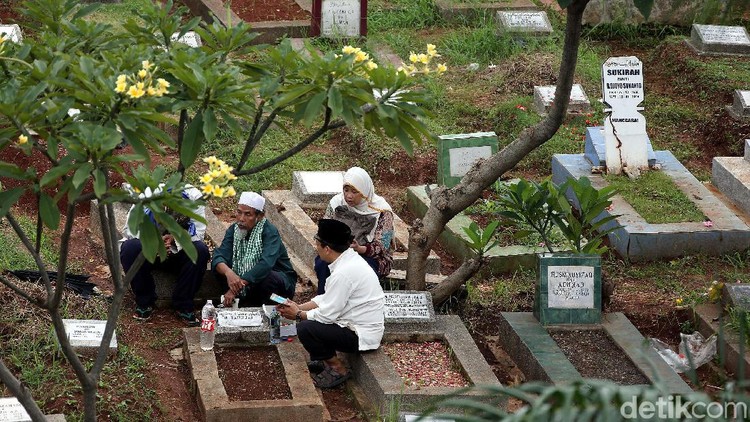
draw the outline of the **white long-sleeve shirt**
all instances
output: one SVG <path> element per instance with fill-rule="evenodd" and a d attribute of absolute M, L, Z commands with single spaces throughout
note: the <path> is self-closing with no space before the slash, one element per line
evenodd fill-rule
<path fill-rule="evenodd" d="M 329 266 L 331 273 L 326 282 L 326 290 L 324 294 L 316 296 L 311 300 L 319 307 L 306 312 L 307 319 L 329 324 L 334 324 L 354 330 L 359 339 L 359 351 L 378 349 L 381 342 L 384 330 L 384 294 L 378 278 L 372 269 L 367 263 L 357 252 L 350 248 L 345 251 Z"/>

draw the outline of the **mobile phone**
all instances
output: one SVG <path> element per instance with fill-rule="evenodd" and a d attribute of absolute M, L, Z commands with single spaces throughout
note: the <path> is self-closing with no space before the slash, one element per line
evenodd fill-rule
<path fill-rule="evenodd" d="M 285 304 L 287 300 L 287 299 L 278 295 L 274 293 L 270 296 L 270 300 L 271 300 L 280 304 Z"/>

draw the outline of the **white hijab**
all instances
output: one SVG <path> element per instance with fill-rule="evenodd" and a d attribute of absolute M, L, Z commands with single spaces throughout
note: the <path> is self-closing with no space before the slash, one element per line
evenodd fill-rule
<path fill-rule="evenodd" d="M 372 242 L 377 225 L 377 221 L 381 212 L 393 210 L 384 198 L 375 194 L 374 185 L 368 173 L 363 169 L 359 167 L 351 167 L 344 175 L 344 186 L 348 185 L 353 187 L 364 196 L 363 200 L 358 204 L 353 207 L 349 206 L 346 202 L 343 192 L 334 196 L 331 200 L 329 205 L 334 211 L 337 207 L 344 206 L 357 214 L 368 216 L 373 216 L 376 220 L 375 225 L 367 236 L 368 242 Z"/>

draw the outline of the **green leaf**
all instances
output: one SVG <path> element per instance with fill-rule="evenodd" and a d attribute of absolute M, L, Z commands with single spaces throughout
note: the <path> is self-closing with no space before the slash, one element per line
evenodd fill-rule
<path fill-rule="evenodd" d="M 323 104 L 326 99 L 326 92 L 324 91 L 313 96 L 307 104 L 304 115 L 304 120 L 303 122 L 308 128 L 320 114 L 323 108 Z"/>
<path fill-rule="evenodd" d="M 203 113 L 203 133 L 205 140 L 210 141 L 214 138 L 217 132 L 217 121 L 216 116 L 212 108 L 208 107 Z"/>
<path fill-rule="evenodd" d="M 145 258 L 150 262 L 154 262 L 160 249 L 165 249 L 160 235 L 156 227 L 145 214 L 142 214 L 139 229 L 138 236 L 141 241 L 142 247 L 142 252 Z"/>
<path fill-rule="evenodd" d="M 79 167 L 74 174 L 72 180 L 73 186 L 77 188 L 83 184 L 88 178 L 90 174 L 93 169 L 93 164 L 89 162 L 86 162 Z"/>
<path fill-rule="evenodd" d="M 56 203 L 50 196 L 42 192 L 39 199 L 39 212 L 43 222 L 49 229 L 55 230 L 58 228 L 60 220 L 60 213 Z"/>
<path fill-rule="evenodd" d="M 6 216 L 10 209 L 18 200 L 25 190 L 24 188 L 19 187 L 8 190 L 0 192 L 0 219 Z"/>
<path fill-rule="evenodd" d="M 341 92 L 338 88 L 334 86 L 329 89 L 328 103 L 328 107 L 332 110 L 332 113 L 334 118 L 342 114 L 343 106 L 343 101 L 342 97 Z"/>
<path fill-rule="evenodd" d="M 95 194 L 100 200 L 106 192 L 106 178 L 104 174 L 100 169 L 96 169 L 93 174 L 94 179 L 94 183 L 93 185 Z"/>
<path fill-rule="evenodd" d="M 188 126 L 181 145 L 180 156 L 180 161 L 185 168 L 189 168 L 195 161 L 200 150 L 203 139 L 203 113 L 197 113 Z"/>
<path fill-rule="evenodd" d="M 61 178 L 68 172 L 70 168 L 64 165 L 60 165 L 52 168 L 44 174 L 40 180 L 40 187 L 44 187 L 49 185 Z"/>

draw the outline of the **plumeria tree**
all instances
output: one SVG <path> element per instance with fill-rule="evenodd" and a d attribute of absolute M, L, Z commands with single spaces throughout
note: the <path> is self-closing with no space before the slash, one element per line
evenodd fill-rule
<path fill-rule="evenodd" d="M 144 261 L 167 255 L 157 227 L 141 211 L 149 207 L 156 222 L 174 236 L 193 260 L 197 253 L 168 210 L 195 218 L 195 204 L 179 195 L 187 182 L 200 186 L 205 198 L 234 195 L 232 180 L 267 169 L 298 152 L 328 132 L 352 124 L 398 140 L 408 149 L 429 136 L 422 119 L 426 114 L 417 104 L 424 102 L 424 93 L 412 87 L 415 74 L 442 72 L 446 67 L 431 62 L 438 55 L 432 45 L 425 54 L 413 54 L 409 64 L 400 69 L 380 67 L 363 51 L 348 46 L 338 53 L 296 52 L 288 42 L 262 50 L 250 44 L 255 36 L 244 22 L 232 27 L 200 23 L 198 19 L 183 21 L 184 10 L 173 7 L 172 1 L 156 2 L 123 25 L 124 31 L 83 19 L 98 6 L 80 5 L 78 0 L 31 0 L 23 5 L 28 30 L 22 43 L 0 42 L 0 150 L 16 149 L 47 162 L 50 170 L 42 172 L 0 160 L 0 177 L 13 182 L 0 191 L 0 217 L 6 219 L 35 261 L 41 274 L 46 294 L 34 297 L 19 281 L 2 275 L 0 281 L 30 304 L 47 310 L 63 353 L 82 385 L 84 416 L 87 421 L 97 420 L 97 387 L 110 343 L 131 277 Z M 72 230 L 79 209 L 76 205 L 96 199 L 99 207 L 90 211 L 99 215 L 107 263 L 113 280 L 114 290 L 102 343 L 93 362 L 83 362 L 70 346 L 62 321 L 61 302 Z M 118 201 L 135 206 L 127 225 L 141 235 L 143 254 L 127 274 L 121 274 L 113 206 Z M 221 124 L 245 142 L 237 162 L 227 163 L 213 156 L 202 159 L 208 170 L 197 180 L 186 180 L 186 171 L 198 161 L 202 145 L 214 139 Z M 293 147 L 266 162 L 250 166 L 250 156 L 272 126 L 302 125 L 304 129 L 287 132 L 299 138 Z M 20 401 L 35 421 L 44 417 L 28 390 L 0 357 L 0 380 Z M 51 230 L 59 231 L 60 251 L 57 283 L 52 282 L 40 254 L 40 238 Z M 14 205 L 25 192 L 36 198 L 36 233 L 26 233 L 17 221 Z M 176 150 L 180 162 L 175 171 L 151 166 L 151 157 Z M 200 35 L 203 45 L 194 49 L 177 41 L 192 29 Z M 177 125 L 176 140 L 163 131 L 163 126 Z"/>

